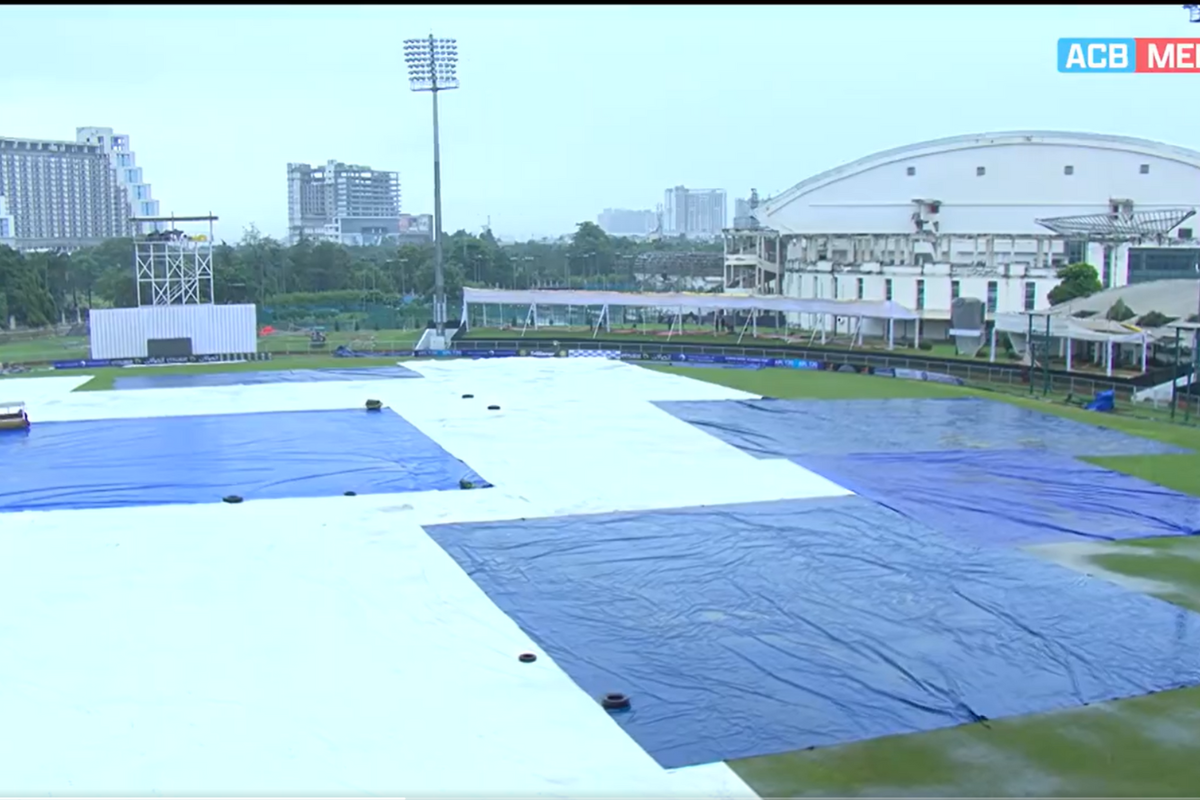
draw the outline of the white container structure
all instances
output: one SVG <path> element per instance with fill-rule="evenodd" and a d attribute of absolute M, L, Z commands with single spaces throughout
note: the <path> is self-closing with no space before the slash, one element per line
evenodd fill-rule
<path fill-rule="evenodd" d="M 190 339 L 190 355 L 241 355 L 255 353 L 257 349 L 257 326 L 256 307 L 252 304 L 225 305 L 191 304 L 99 310 L 90 313 L 91 359 L 149 358 L 153 343 L 168 340 Z"/>

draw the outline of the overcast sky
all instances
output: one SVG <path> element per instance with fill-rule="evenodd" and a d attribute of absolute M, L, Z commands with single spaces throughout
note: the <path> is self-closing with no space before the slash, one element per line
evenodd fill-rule
<path fill-rule="evenodd" d="M 1179 4 L 1144 6 L 900 6 L 434 7 L 424 6 L 0 7 L 5 62 L 0 71 L 0 135 L 72 140 L 77 125 L 109 126 L 127 135 L 164 214 L 217 213 L 221 238 L 237 239 L 248 224 L 282 238 L 287 224 L 286 163 L 338 160 L 401 172 L 404 212 L 432 212 L 432 144 L 429 94 L 408 91 L 401 40 L 431 33 L 459 40 L 461 89 L 441 95 L 445 228 L 479 231 L 489 218 L 497 235 L 520 238 L 563 234 L 606 208 L 653 208 L 669 185 L 725 189 L 734 196 L 776 193 L 820 170 L 893 146 L 963 133 L 1032 128 L 1119 133 L 1195 147 L 1199 75 L 1060 75 L 1056 70 L 1056 41 L 1063 36 L 1198 36 Z"/>

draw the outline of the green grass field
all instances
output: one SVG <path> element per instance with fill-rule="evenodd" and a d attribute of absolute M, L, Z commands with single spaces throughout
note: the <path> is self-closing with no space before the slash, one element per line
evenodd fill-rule
<path fill-rule="evenodd" d="M 1200 786 L 1200 688 L 1192 688 L 1048 714 L 1001 720 L 925 733 L 731 762 L 731 766 L 763 797 L 845 796 L 849 797 L 951 796 L 1176 797 L 1194 796 Z M 750 371 L 646 365 L 647 369 L 669 372 L 773 397 L 826 399 L 983 396 L 1193 449 L 1193 454 L 1095 458 L 1094 463 L 1200 496 L 1200 429 L 1092 412 L 1030 398 L 927 383 L 837 373 L 771 369 Z M 1200 611 L 1200 541 L 1199 537 L 1132 541 L 1105 545 L 1030 547 L 1038 556 L 1144 591 L 1185 608 Z M 341 359 L 285 356 L 268 362 L 231 365 L 188 365 L 153 369 L 179 373 L 305 368 L 343 368 L 393 364 L 397 359 Z M 97 370 L 83 390 L 107 390 L 120 370 Z"/>
<path fill-rule="evenodd" d="M 1194 797 L 1200 784 L 1200 688 L 1191 688 L 1048 714 L 1002 720 L 931 732 L 732 762 L 733 768 L 763 797 L 839 796 L 851 797 L 951 796 Z M 1200 611 L 1200 537 L 1130 541 L 1097 547 L 1072 545 L 1030 549 L 1037 554 Z M 784 370 L 739 371 L 654 365 L 649 367 L 774 397 L 840 399 L 860 398 L 980 396 L 979 392 L 955 387 L 866 376 Z M 1196 450 L 1196 454 L 1095 458 L 1094 463 L 1200 496 L 1200 429 L 1098 414 L 1027 398 L 983 393 L 989 399 L 1012 403 Z"/>

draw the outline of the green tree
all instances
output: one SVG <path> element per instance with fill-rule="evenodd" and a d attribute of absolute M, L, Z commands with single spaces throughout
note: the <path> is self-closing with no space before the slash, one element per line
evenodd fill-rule
<path fill-rule="evenodd" d="M 447 237 L 444 243 L 443 256 L 445 266 L 453 265 L 466 282 L 475 285 L 488 285 L 492 254 L 484 241 L 464 230 L 460 230 Z"/>
<path fill-rule="evenodd" d="M 40 327 L 57 322 L 53 299 L 45 284 L 45 278 L 36 263 L 32 263 L 19 252 L 5 246 L 0 246 L 0 294 L 3 298 L 3 317 L 0 321 L 0 326 L 6 326 L 11 316 L 19 326 Z"/>
<path fill-rule="evenodd" d="M 95 294 L 99 299 L 114 307 L 132 307 L 137 305 L 137 294 L 135 276 L 134 244 L 132 239 L 124 238 L 106 240 L 89 251 L 96 271 L 94 284 Z"/>
<path fill-rule="evenodd" d="M 27 268 L 33 272 L 40 284 L 49 295 L 55 308 L 60 314 L 71 302 L 72 292 L 70 262 L 69 256 L 62 252 L 30 252 L 25 258 Z"/>
<path fill-rule="evenodd" d="M 89 308 L 93 306 L 93 294 L 96 282 L 102 271 L 99 263 L 90 250 L 85 250 L 70 255 L 69 262 L 73 290 L 76 294 L 75 304 L 78 308 L 81 304 Z"/>
<path fill-rule="evenodd" d="M 305 239 L 288 247 L 250 226 L 236 243 L 220 243 L 213 247 L 214 286 L 218 302 L 251 302 L 266 306 L 282 305 L 285 297 L 327 297 L 307 304 L 311 307 L 346 305 L 341 298 L 353 296 L 350 305 L 401 303 L 399 296 L 416 296 L 427 303 L 433 286 L 432 243 L 351 247 Z M 477 285 L 527 288 L 564 285 L 569 277 L 571 286 L 633 284 L 639 256 L 657 252 L 720 252 L 721 243 L 698 243 L 676 238 L 649 241 L 609 236 L 592 222 L 584 222 L 567 241 L 543 240 L 503 246 L 487 229 L 477 236 L 462 230 L 446 238 L 444 255 L 449 303 L 456 304 L 464 281 Z M 21 325 L 47 324 L 80 307 L 133 306 L 138 303 L 132 239 L 115 239 L 69 254 L 8 252 L 4 257 L 0 301 L 0 325 L 15 317 Z"/>
<path fill-rule="evenodd" d="M 1108 310 L 1104 317 L 1108 320 L 1118 322 L 1125 322 L 1137 316 L 1136 312 L 1129 308 L 1122 299 L 1118 299 Z"/>
<path fill-rule="evenodd" d="M 589 221 L 579 223 L 567 249 L 566 257 L 569 261 L 572 278 L 572 285 L 582 285 L 591 277 L 611 273 L 614 260 L 614 246 L 611 238 L 595 223 Z"/>
<path fill-rule="evenodd" d="M 96 294 L 113 307 L 136 307 L 139 302 L 133 268 L 119 268 L 113 267 L 105 270 L 101 273 L 96 282 Z"/>
<path fill-rule="evenodd" d="M 392 283 L 400 294 L 406 295 L 416 291 L 416 276 L 426 269 L 426 265 L 432 263 L 433 253 L 432 246 L 405 244 L 398 248 L 394 259 L 387 262 L 387 267 L 390 273 Z"/>
<path fill-rule="evenodd" d="M 1051 305 L 1057 305 L 1074 299 L 1087 297 L 1098 292 L 1103 289 L 1097 270 L 1094 266 L 1084 263 L 1075 263 L 1057 269 L 1056 276 L 1061 282 L 1048 292 L 1048 299 Z"/>
<path fill-rule="evenodd" d="M 252 280 L 245 263 L 246 252 L 222 242 L 213 249 L 213 301 L 217 303 L 240 303 L 253 302 L 258 289 L 258 284 Z"/>
<path fill-rule="evenodd" d="M 463 275 L 460 267 L 455 262 L 445 261 L 443 265 L 443 272 L 444 288 L 449 305 L 453 305 L 461 296 L 463 284 Z M 435 281 L 433 259 L 429 259 L 420 266 L 414 277 L 416 293 L 425 297 L 432 297 Z"/>
<path fill-rule="evenodd" d="M 273 238 L 262 235 L 255 226 L 251 225 L 245 231 L 235 250 L 239 265 L 239 272 L 243 280 L 252 289 L 247 293 L 259 302 L 264 301 L 269 296 L 282 293 L 286 254 L 281 244 Z"/>
<path fill-rule="evenodd" d="M 1138 319 L 1136 324 L 1140 327 L 1145 328 L 1153 328 L 1162 327 L 1169 324 L 1177 319 L 1177 317 L 1171 317 L 1157 311 L 1151 311 Z"/>

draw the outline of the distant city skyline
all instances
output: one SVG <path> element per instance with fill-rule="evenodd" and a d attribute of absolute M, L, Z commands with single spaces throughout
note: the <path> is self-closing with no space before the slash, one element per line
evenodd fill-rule
<path fill-rule="evenodd" d="M 622 236 L 642 236 L 652 234 L 658 227 L 659 215 L 656 211 L 645 209 L 638 210 L 607 208 L 597 216 L 597 225 L 607 233 L 611 235 Z"/>
<path fill-rule="evenodd" d="M 402 174 L 406 209 L 432 210 L 432 152 L 428 95 L 407 92 L 402 48 L 362 47 L 364 29 L 396 39 L 433 32 L 459 39 L 461 89 L 441 99 L 441 147 L 446 231 L 481 231 L 489 217 L 498 236 L 517 239 L 557 237 L 605 209 L 653 209 L 667 185 L 723 187 L 741 197 L 753 185 L 767 198 L 819 172 L 892 147 L 966 133 L 1014 129 L 1091 130 L 1197 147 L 1187 115 L 1162 112 L 1177 105 L 1182 78 L 1136 75 L 1106 78 L 1057 73 L 1055 46 L 1060 36 L 1186 37 L 1194 30 L 1178 6 L 697 6 L 681 19 L 677 7 L 499 6 L 77 6 L 66 15 L 52 5 L 0 7 L 9 68 L 0 77 L 0 136 L 59 141 L 80 125 L 100 123 L 128 133 L 163 214 L 217 213 L 219 237 L 236 241 L 249 225 L 282 240 L 289 231 L 281 177 L 288 162 L 322 163 L 332 154 Z M 629 92 L 649 75 L 672 75 L 694 52 L 727 50 L 730 42 L 761 39 L 763 29 L 803 29 L 806 47 L 765 46 L 755 56 L 754 81 L 738 70 L 716 71 L 702 81 L 677 81 L 666 91 Z M 956 67 L 921 77 L 947 94 L 1003 99 L 911 113 L 911 73 L 893 68 L 891 52 L 904 39 L 939 41 L 939 61 Z M 122 92 L 112 92 L 111 49 L 115 41 L 138 42 L 138 60 L 156 68 L 122 71 Z M 699 117 L 715 97 L 737 97 L 736 110 Z M 322 58 L 304 58 L 314 30 L 321 30 Z M 35 31 L 55 30 L 54 59 Z M 612 40 L 637 56 L 613 60 Z M 2 218 L 12 217 L 16 203 L 8 197 Z"/>
<path fill-rule="evenodd" d="M 727 192 L 723 189 L 691 189 L 681 185 L 665 190 L 663 206 L 663 235 L 708 238 L 718 236 L 727 225 Z"/>

